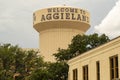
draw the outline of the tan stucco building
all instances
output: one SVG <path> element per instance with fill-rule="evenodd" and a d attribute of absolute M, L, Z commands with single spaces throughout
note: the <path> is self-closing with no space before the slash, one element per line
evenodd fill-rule
<path fill-rule="evenodd" d="M 40 39 L 39 40 L 40 49 L 40 53 L 43 57 L 44 56 L 45 61 L 55 61 L 54 57 L 53 56 L 54 53 L 57 53 L 58 48 L 66 49 L 68 46 L 69 43 L 70 45 L 71 40 L 75 35 L 80 34 L 82 35 L 89 29 L 90 25 L 90 17 L 89 17 L 90 15 L 88 11 L 82 9 L 70 7 L 68 6 L 56 6 L 58 7 L 54 7 L 42 9 L 35 12 L 34 11 L 33 18 L 34 18 L 33 23 L 34 28 L 38 31 Z"/>
<path fill-rule="evenodd" d="M 71 60 L 68 61 L 69 67 L 69 79 L 67 80 L 120 80 L 120 37 L 118 37 L 105 44 L 95 48 L 76 57 L 71 59 Z"/>

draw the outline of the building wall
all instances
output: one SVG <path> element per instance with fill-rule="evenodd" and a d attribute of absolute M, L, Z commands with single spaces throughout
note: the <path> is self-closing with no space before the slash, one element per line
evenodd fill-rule
<path fill-rule="evenodd" d="M 118 55 L 119 69 L 120 67 L 120 37 L 118 38 L 113 40 L 103 45 L 89 51 L 74 58 L 68 61 L 69 67 L 69 80 L 73 80 L 73 70 L 77 68 L 78 70 L 78 80 L 83 80 L 83 66 L 88 65 L 88 74 L 89 80 L 97 80 L 96 69 L 96 62 L 99 61 L 100 63 L 100 80 L 110 80 L 110 61 L 109 59 L 111 56 Z M 120 76 L 120 68 L 119 70 L 119 78 Z"/>

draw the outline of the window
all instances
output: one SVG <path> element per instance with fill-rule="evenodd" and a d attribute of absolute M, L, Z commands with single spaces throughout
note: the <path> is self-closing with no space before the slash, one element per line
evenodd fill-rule
<path fill-rule="evenodd" d="M 116 55 L 111 57 L 110 58 L 110 76 L 111 80 L 116 80 L 114 79 L 119 78 L 118 65 L 118 56 Z"/>
<path fill-rule="evenodd" d="M 83 80 L 88 80 L 88 65 L 84 65 L 86 66 L 83 66 Z"/>
<path fill-rule="evenodd" d="M 100 80 L 100 64 L 98 60 L 96 63 L 96 70 L 97 80 Z"/>
<path fill-rule="evenodd" d="M 77 69 L 74 69 L 73 72 L 73 80 L 78 80 L 78 73 Z"/>

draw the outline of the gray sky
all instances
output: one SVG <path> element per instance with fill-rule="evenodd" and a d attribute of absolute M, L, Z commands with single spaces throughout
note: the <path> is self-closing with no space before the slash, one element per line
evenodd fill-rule
<path fill-rule="evenodd" d="M 39 46 L 39 37 L 38 33 L 34 30 L 33 26 L 32 22 L 33 23 L 32 15 L 34 11 L 44 8 L 54 6 L 66 4 L 66 5 L 80 8 L 85 9 L 86 9 L 90 12 L 91 16 L 91 27 L 87 32 L 86 34 L 90 34 L 96 32 L 102 34 L 100 33 L 105 33 L 111 37 L 113 38 L 119 36 L 120 34 L 120 0 L 0 0 L 0 43 L 10 43 L 14 45 L 19 45 L 20 47 L 27 48 L 38 48 Z"/>

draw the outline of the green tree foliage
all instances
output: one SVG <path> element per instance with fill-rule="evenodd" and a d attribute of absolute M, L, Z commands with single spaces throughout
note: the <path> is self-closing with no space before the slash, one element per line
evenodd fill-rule
<path fill-rule="evenodd" d="M 29 77 L 34 70 L 39 67 L 39 68 L 42 67 L 43 63 L 43 61 L 42 57 L 38 56 L 37 53 L 39 53 L 32 50 L 27 51 L 23 51 L 22 49 L 17 46 L 13 46 L 10 44 L 0 44 L 0 80 L 13 80 L 13 78 L 16 78 L 16 80 L 25 80 L 25 78 Z"/>
<path fill-rule="evenodd" d="M 46 65 L 44 65 L 44 67 L 37 69 L 32 73 L 29 79 L 32 80 L 67 80 L 68 76 L 68 65 L 64 62 L 56 62 L 54 63 L 46 63 Z"/>
<path fill-rule="evenodd" d="M 47 69 L 37 69 L 39 70 L 35 70 L 30 77 L 29 80 L 50 80 L 52 78 L 52 74 L 50 72 L 49 73 Z"/>
<path fill-rule="evenodd" d="M 106 43 L 107 42 L 111 40 L 108 38 L 109 37 L 104 34 L 100 35 L 100 36 L 96 33 L 95 33 L 91 35 L 79 35 L 79 34 L 74 37 L 71 42 L 71 44 L 69 44 L 67 49 L 58 49 L 58 53 L 55 53 L 54 56 L 55 56 L 57 61 L 65 61 L 70 59 L 74 57 L 87 51 L 101 45 L 102 44 Z"/>
<path fill-rule="evenodd" d="M 14 80 L 15 77 L 15 80 L 67 80 L 68 69 L 68 65 L 66 63 L 62 62 L 54 62 L 56 63 L 45 62 L 44 63 L 43 58 L 36 54 L 39 53 L 32 50 L 26 51 L 25 51 L 20 48 L 17 46 L 13 46 L 10 44 L 0 44 L 0 80 Z"/>
<path fill-rule="evenodd" d="M 68 65 L 64 62 L 54 62 L 56 63 L 51 63 L 48 70 L 51 74 L 52 72 L 52 79 L 50 80 L 67 80 L 68 76 Z"/>

